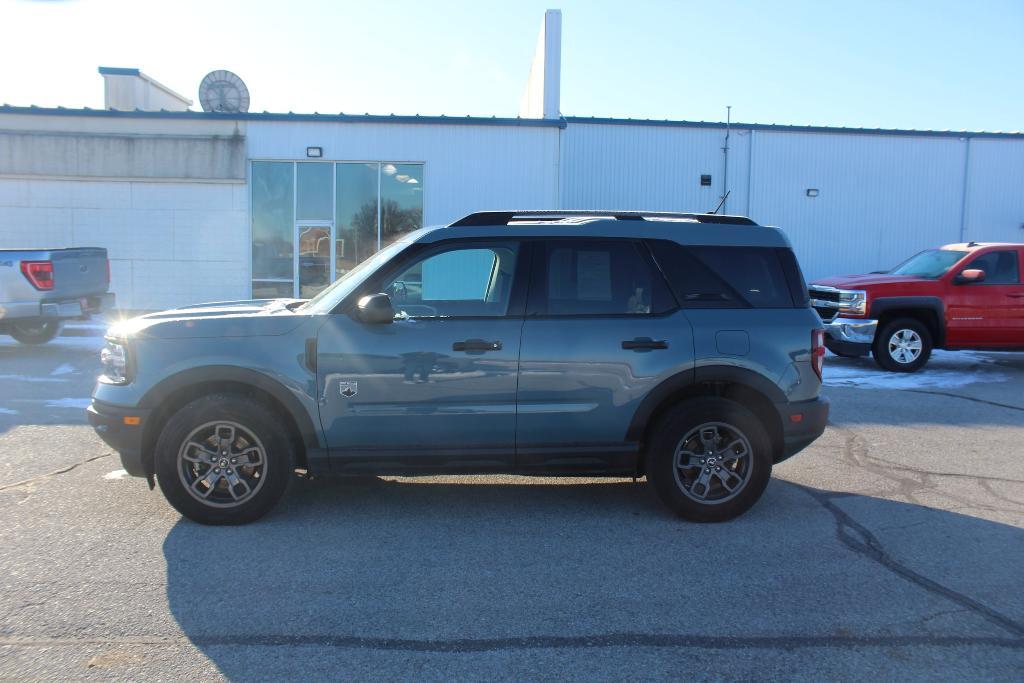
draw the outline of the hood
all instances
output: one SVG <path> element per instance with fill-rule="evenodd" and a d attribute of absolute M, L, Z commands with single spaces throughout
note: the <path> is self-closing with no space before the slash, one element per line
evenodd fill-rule
<path fill-rule="evenodd" d="M 914 276 L 893 275 L 885 273 L 877 274 L 848 275 L 819 279 L 809 284 L 826 286 L 844 289 L 859 289 L 874 286 L 894 284 L 902 284 L 918 282 L 925 283 L 930 283 L 935 281 Z"/>
<path fill-rule="evenodd" d="M 303 300 L 293 299 L 264 299 L 205 303 L 153 313 L 113 323 L 108 331 L 107 336 L 122 338 L 153 338 L 172 339 L 210 337 L 274 336 L 288 333 L 301 324 L 308 316 L 295 313 L 292 309 Z"/>

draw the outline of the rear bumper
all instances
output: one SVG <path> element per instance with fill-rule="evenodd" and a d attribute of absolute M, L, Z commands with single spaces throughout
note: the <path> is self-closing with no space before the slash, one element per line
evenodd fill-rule
<path fill-rule="evenodd" d="M 783 452 L 776 462 L 780 462 L 796 454 L 818 438 L 824 431 L 827 424 L 829 412 L 829 400 L 822 395 L 817 398 L 809 401 L 789 403 L 779 407 L 783 422 Z"/>
<path fill-rule="evenodd" d="M 115 303 L 115 296 L 112 292 L 103 294 L 72 298 L 42 301 L 23 301 L 11 302 L 4 305 L 4 320 L 15 321 L 21 319 L 39 319 L 56 320 L 80 318 L 112 309 Z"/>
<path fill-rule="evenodd" d="M 117 406 L 93 399 L 92 403 L 86 410 L 89 422 L 102 440 L 119 453 L 123 467 L 131 476 L 144 477 L 152 474 L 146 464 L 142 451 L 143 429 L 151 411 Z M 139 423 L 135 425 L 125 424 L 125 417 L 139 417 Z"/>

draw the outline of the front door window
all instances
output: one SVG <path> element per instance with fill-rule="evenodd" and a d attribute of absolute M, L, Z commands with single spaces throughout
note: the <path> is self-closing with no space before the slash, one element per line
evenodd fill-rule
<path fill-rule="evenodd" d="M 480 246 L 466 246 L 431 252 L 417 260 L 388 282 L 382 290 L 390 296 L 396 312 L 411 317 L 436 318 L 461 317 L 504 317 L 508 309 L 518 249 L 515 243 Z"/>

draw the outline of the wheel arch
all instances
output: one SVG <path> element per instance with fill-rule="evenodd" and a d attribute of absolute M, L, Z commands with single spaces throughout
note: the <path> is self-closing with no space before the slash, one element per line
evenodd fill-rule
<path fill-rule="evenodd" d="M 139 402 L 140 407 L 151 411 L 143 431 L 142 450 L 148 472 L 153 473 L 153 459 L 156 440 L 170 416 L 186 404 L 202 396 L 217 393 L 230 393 L 239 394 L 259 401 L 281 417 L 296 448 L 297 466 L 308 468 L 310 454 L 324 451 L 319 433 L 311 417 L 294 394 L 278 381 L 258 371 L 232 366 L 203 366 L 189 369 L 168 377 L 150 389 Z"/>
<path fill-rule="evenodd" d="M 776 405 L 789 402 L 784 393 L 772 380 L 752 370 L 733 366 L 705 366 L 677 374 L 665 380 L 648 393 L 636 411 L 627 432 L 627 440 L 639 443 L 642 454 L 651 431 L 665 412 L 682 401 L 703 396 L 715 396 L 735 401 L 755 414 L 764 425 L 772 444 L 773 460 L 778 461 L 782 456 L 784 445 L 782 417 Z M 641 456 L 637 465 L 641 470 L 645 466 Z"/>
<path fill-rule="evenodd" d="M 870 310 L 870 317 L 879 321 L 879 331 L 888 322 L 894 319 L 904 317 L 917 320 L 927 327 L 933 338 L 933 345 L 938 348 L 942 348 L 945 343 L 945 310 L 943 302 L 939 297 L 921 296 L 912 297 L 884 297 L 872 300 Z"/>

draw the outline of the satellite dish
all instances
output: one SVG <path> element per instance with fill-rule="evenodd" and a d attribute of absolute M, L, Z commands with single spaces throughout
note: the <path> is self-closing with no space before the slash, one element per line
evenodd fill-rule
<path fill-rule="evenodd" d="M 207 112 L 221 112 L 230 113 L 247 112 L 250 104 L 249 92 L 244 83 L 236 74 L 226 70 L 217 70 L 209 73 L 202 80 L 199 87 L 199 97 L 202 108 Z"/>

